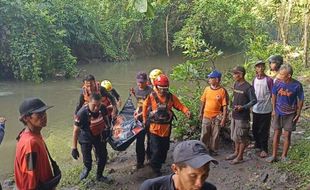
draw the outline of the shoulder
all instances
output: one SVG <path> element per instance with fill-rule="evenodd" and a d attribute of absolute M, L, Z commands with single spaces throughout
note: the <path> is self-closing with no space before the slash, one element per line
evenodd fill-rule
<path fill-rule="evenodd" d="M 149 179 L 143 182 L 142 185 L 141 185 L 139 190 L 158 190 L 162 188 L 167 187 L 164 189 L 169 189 L 170 185 L 171 185 L 170 182 L 171 175 L 166 175 L 168 176 L 156 177 L 158 178 Z"/>
<path fill-rule="evenodd" d="M 23 133 L 20 138 L 18 142 L 18 147 L 19 147 L 25 152 L 35 152 L 39 149 L 40 145 L 42 142 L 40 138 L 36 136 L 31 134 L 32 133 Z"/>
<path fill-rule="evenodd" d="M 217 189 L 216 186 L 208 182 L 205 182 L 202 188 L 200 189 L 205 190 L 216 190 Z"/>

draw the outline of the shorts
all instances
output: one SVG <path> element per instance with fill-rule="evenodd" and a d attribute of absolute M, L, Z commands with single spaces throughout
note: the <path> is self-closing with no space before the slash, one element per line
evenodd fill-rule
<path fill-rule="evenodd" d="M 247 144 L 248 143 L 250 139 L 249 138 L 249 133 L 250 125 L 249 121 L 245 120 L 238 120 L 232 119 L 230 129 L 231 127 L 231 138 L 234 142 Z"/>
<path fill-rule="evenodd" d="M 296 113 L 292 113 L 294 114 L 285 115 L 281 115 L 275 114 L 274 118 L 272 120 L 271 125 L 274 130 L 279 129 L 285 129 L 283 130 L 287 131 L 291 132 L 296 130 L 296 122 L 293 122 L 293 120 L 296 115 Z"/>

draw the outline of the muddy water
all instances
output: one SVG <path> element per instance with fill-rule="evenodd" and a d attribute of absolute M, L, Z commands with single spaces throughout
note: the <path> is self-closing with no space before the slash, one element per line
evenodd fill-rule
<path fill-rule="evenodd" d="M 50 105 L 54 105 L 54 107 L 48 111 L 48 122 L 47 127 L 43 131 L 44 136 L 53 135 L 53 130 L 64 130 L 68 137 L 68 144 L 71 144 L 71 130 L 73 114 L 80 90 L 82 78 L 77 79 L 50 81 L 39 84 L 35 84 L 28 82 L 4 82 L 0 81 L 0 115 L 5 116 L 7 119 L 5 138 L 0 147 L 0 179 L 2 180 L 9 175 L 12 176 L 16 141 L 16 137 L 23 126 L 18 120 L 18 107 L 24 98 L 36 96 L 40 98 Z M 109 79 L 120 94 L 124 101 L 127 97 L 129 88 L 135 86 L 135 74 L 139 71 L 144 71 L 148 72 L 154 68 L 160 68 L 166 73 L 170 72 L 172 67 L 184 61 L 182 57 L 178 56 L 173 56 L 169 58 L 160 55 L 159 57 L 145 58 L 128 62 L 110 63 L 96 63 L 80 66 L 81 74 L 84 75 L 89 73 L 94 75 L 97 80 Z M 217 65 L 220 70 L 224 70 L 233 67 L 234 65 L 243 63 L 243 58 L 241 54 L 226 55 L 218 61 Z"/>

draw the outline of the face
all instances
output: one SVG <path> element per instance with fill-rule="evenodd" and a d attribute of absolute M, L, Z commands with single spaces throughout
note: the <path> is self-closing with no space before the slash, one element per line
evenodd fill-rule
<path fill-rule="evenodd" d="M 91 92 L 94 91 L 95 87 L 95 81 L 84 81 L 84 86 L 86 87 L 87 91 Z"/>
<path fill-rule="evenodd" d="M 46 111 L 42 111 L 44 112 L 34 113 L 33 112 L 30 116 L 26 116 L 25 119 L 24 119 L 28 126 L 29 123 L 32 127 L 41 128 L 45 127 L 47 123 L 47 118 Z"/>
<path fill-rule="evenodd" d="M 271 62 L 270 65 L 270 70 L 275 71 L 276 71 L 276 66 L 277 64 L 273 62 Z"/>
<path fill-rule="evenodd" d="M 173 163 L 172 168 L 174 172 L 178 182 L 179 182 L 180 190 L 200 190 L 202 187 L 209 174 L 209 163 L 206 164 L 200 168 L 196 169 L 189 166 L 188 165 L 184 167 L 180 167 L 174 164 Z"/>
<path fill-rule="evenodd" d="M 147 82 L 137 82 L 137 85 L 139 89 L 143 89 L 147 86 Z"/>
<path fill-rule="evenodd" d="M 283 82 L 287 83 L 291 79 L 291 75 L 287 72 L 289 71 L 282 69 L 284 70 L 280 70 L 278 76 L 277 74 L 277 78 Z"/>
<path fill-rule="evenodd" d="M 234 80 L 236 81 L 240 81 L 243 77 L 243 73 L 241 72 L 234 72 L 233 75 Z"/>
<path fill-rule="evenodd" d="M 265 67 L 264 65 L 260 64 L 256 66 L 255 65 L 255 69 L 256 73 L 260 75 L 264 73 Z"/>
<path fill-rule="evenodd" d="M 157 86 L 158 92 L 160 95 L 166 95 L 168 93 L 169 89 L 169 87 L 165 87 Z"/>
<path fill-rule="evenodd" d="M 93 99 L 88 103 L 89 110 L 94 113 L 97 113 L 100 109 L 101 105 L 101 101 L 97 101 Z"/>
<path fill-rule="evenodd" d="M 218 85 L 219 83 L 219 79 L 217 78 L 209 78 L 209 80 L 208 81 L 210 85 Z"/>

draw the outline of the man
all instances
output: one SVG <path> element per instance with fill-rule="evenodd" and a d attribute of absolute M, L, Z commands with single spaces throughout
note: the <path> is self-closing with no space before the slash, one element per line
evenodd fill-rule
<path fill-rule="evenodd" d="M 150 84 L 152 88 L 155 89 L 154 84 L 155 79 L 162 74 L 164 74 L 162 70 L 158 69 L 153 69 L 149 74 L 149 78 L 150 82 L 149 86 Z"/>
<path fill-rule="evenodd" d="M 147 78 L 147 74 L 144 72 L 139 72 L 136 77 L 137 86 L 133 89 L 131 89 L 131 94 L 132 94 L 136 97 L 137 101 L 137 106 L 136 110 L 134 114 L 135 119 L 140 121 L 143 122 L 142 115 L 142 110 L 143 102 L 152 91 L 152 88 L 148 85 L 147 84 L 148 79 Z M 136 168 L 134 169 L 139 169 L 144 167 L 145 153 L 145 147 L 144 143 L 145 139 L 145 134 L 147 134 L 147 148 L 146 150 L 147 158 L 150 159 L 149 134 L 148 130 L 149 126 L 149 122 L 146 122 L 145 131 L 146 132 L 142 132 L 137 136 L 136 145 L 136 151 L 137 161 Z"/>
<path fill-rule="evenodd" d="M 55 189 L 60 179 L 56 182 L 52 182 L 54 178 L 49 158 L 51 159 L 40 131 L 45 127 L 47 123 L 47 119 L 46 110 L 53 106 L 48 106 L 41 100 L 37 98 L 28 98 L 23 101 L 19 108 L 20 116 L 20 121 L 26 126 L 17 138 L 18 142 L 17 143 L 15 160 L 14 167 L 15 180 L 17 189 L 21 190 L 36 189 L 46 189 L 42 187 L 47 187 L 47 189 Z M 56 175 L 54 168 L 54 175 Z"/>
<path fill-rule="evenodd" d="M 244 78 L 246 73 L 244 67 L 238 66 L 233 69 L 233 77 L 235 81 L 233 92 L 233 99 L 232 104 L 233 112 L 232 110 L 231 133 L 231 137 L 235 145 L 235 149 L 234 153 L 226 157 L 226 160 L 231 160 L 230 163 L 233 164 L 237 164 L 243 162 L 243 157 L 244 151 L 249 142 L 250 116 L 250 109 L 257 101 L 255 94 L 254 88 Z"/>
<path fill-rule="evenodd" d="M 276 76 L 280 67 L 283 63 L 283 57 L 280 55 L 271 55 L 268 59 L 269 63 L 269 67 L 270 67 L 268 71 L 266 72 L 268 76 L 274 79 Z"/>
<path fill-rule="evenodd" d="M 109 112 L 109 113 L 113 118 L 115 117 L 117 113 L 117 109 L 116 102 L 113 96 L 107 92 L 107 90 L 101 86 L 100 85 L 97 81 L 96 83 L 95 77 L 92 75 L 88 75 L 84 78 L 83 82 L 83 86 L 79 97 L 79 101 L 77 105 L 75 111 L 75 115 L 83 105 L 88 103 L 89 102 L 89 98 L 92 93 L 97 93 L 101 95 L 102 97 L 102 103 L 108 108 Z"/>
<path fill-rule="evenodd" d="M 101 86 L 105 88 L 109 93 L 110 94 L 114 97 L 117 103 L 117 106 L 120 107 L 121 107 L 122 103 L 119 93 L 117 92 L 115 88 L 113 88 L 112 83 L 108 80 L 104 80 L 101 82 Z"/>
<path fill-rule="evenodd" d="M 280 68 L 279 73 L 277 76 L 277 81 L 276 81 L 272 90 L 272 105 L 273 109 L 272 114 L 273 119 L 272 124 L 273 130 L 274 128 L 273 147 L 272 156 L 266 159 L 267 162 L 273 162 L 277 161 L 277 153 L 280 137 L 282 133 L 282 129 L 284 129 L 283 135 L 284 139 L 282 156 L 281 157 L 281 161 L 286 161 L 288 160 L 287 156 L 291 140 L 291 133 L 296 130 L 296 124 L 300 116 L 303 105 L 304 99 L 304 94 L 302 84 L 298 81 L 292 78 L 293 72 L 293 68 L 288 64 L 283 64 Z"/>
<path fill-rule="evenodd" d="M 205 88 L 203 95 L 201 97 L 200 115 L 199 117 L 202 121 L 202 125 L 201 140 L 206 146 L 209 150 L 210 156 L 216 156 L 219 142 L 219 135 L 220 127 L 224 127 L 227 117 L 227 110 L 228 98 L 227 91 L 220 85 L 221 75 L 220 71 L 214 70 L 208 75 L 209 81 L 210 86 Z"/>
<path fill-rule="evenodd" d="M 0 117 L 0 144 L 1 144 L 4 137 L 5 131 L 5 126 L 6 118 L 4 117 Z M 0 190 L 2 190 L 2 187 L 0 182 Z"/>
<path fill-rule="evenodd" d="M 216 190 L 217 188 L 212 184 L 205 181 L 209 175 L 210 167 L 210 162 L 217 164 L 219 163 L 207 154 L 207 150 L 202 142 L 195 140 L 190 140 L 179 143 L 175 148 L 173 154 L 173 163 L 171 167 L 172 168 L 173 174 L 152 179 L 149 179 L 143 182 L 139 189 L 140 190 Z"/>
<path fill-rule="evenodd" d="M 190 119 L 190 113 L 187 107 L 182 104 L 177 97 L 169 92 L 169 82 L 168 77 L 162 74 L 155 79 L 154 84 L 154 90 L 146 99 L 143 104 L 143 123 L 146 124 L 148 118 L 150 121 L 150 126 L 149 130 L 150 134 L 150 146 L 151 156 L 150 165 L 152 168 L 155 175 L 160 176 L 161 174 L 161 165 L 165 162 L 169 148 L 170 137 L 171 131 L 171 124 L 174 115 L 172 111 L 172 108 L 182 111 Z M 149 112 L 149 107 L 151 109 Z"/>
<path fill-rule="evenodd" d="M 94 146 L 95 152 L 98 160 L 97 167 L 96 180 L 98 181 L 110 183 L 112 180 L 102 175 L 106 164 L 107 158 L 106 138 L 108 137 L 108 132 L 110 128 L 110 122 L 108 118 L 108 114 L 107 109 L 103 106 L 101 102 L 101 98 L 102 98 L 100 94 L 94 93 L 90 95 L 89 103 L 82 107 L 76 115 L 74 127 L 73 132 L 73 143 L 72 150 L 71 154 L 74 159 L 78 159 L 79 155 L 77 148 L 77 141 L 79 141 L 83 157 L 84 168 L 80 175 L 80 180 L 85 179 L 88 175 L 92 167 L 92 158 L 91 151 Z"/>
<path fill-rule="evenodd" d="M 268 143 L 270 127 L 272 107 L 271 102 L 271 93 L 273 85 L 273 79 L 265 75 L 265 62 L 261 61 L 256 61 L 255 66 L 256 76 L 253 81 L 253 85 L 257 99 L 257 103 L 253 107 L 253 123 L 252 130 L 255 142 L 255 147 L 261 151 L 259 155 L 262 158 L 266 158 L 268 151 Z"/>

